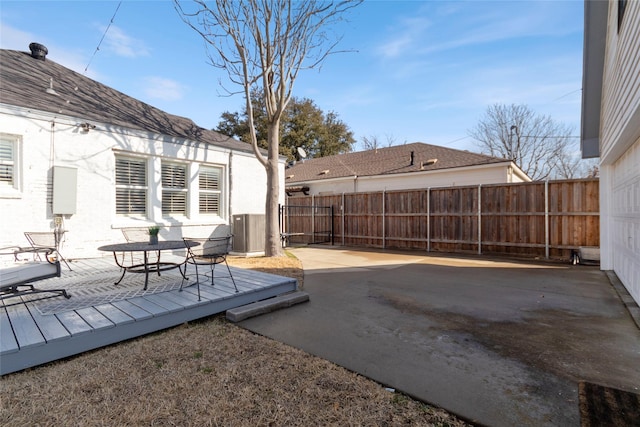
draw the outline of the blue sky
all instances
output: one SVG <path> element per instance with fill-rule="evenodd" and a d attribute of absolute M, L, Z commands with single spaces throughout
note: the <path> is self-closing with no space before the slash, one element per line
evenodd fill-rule
<path fill-rule="evenodd" d="M 367 0 L 349 15 L 349 20 L 334 30 L 344 36 L 338 48 L 352 51 L 330 56 L 320 69 L 301 72 L 294 90 L 295 97 L 312 99 L 324 112 L 333 111 L 350 127 L 359 143 L 365 137 L 377 137 L 385 146 L 388 140 L 398 144 L 418 141 L 455 148 L 479 151 L 467 133 L 483 115 L 487 106 L 495 103 L 526 104 L 537 113 L 547 115 L 574 128 L 574 135 L 579 135 L 583 33 L 583 4 L 581 0 L 547 1 L 384 1 Z M 226 97 L 220 86 L 227 76 L 208 64 L 202 39 L 182 22 L 170 1 L 123 1 L 98 51 L 97 47 L 118 6 L 118 1 L 2 1 L 0 5 L 0 48 L 27 51 L 30 42 L 36 41 L 49 47 L 49 59 L 84 74 L 100 82 L 170 113 L 191 118 L 201 127 L 215 128 L 223 111 L 240 111 L 244 102 L 240 96 Z"/>

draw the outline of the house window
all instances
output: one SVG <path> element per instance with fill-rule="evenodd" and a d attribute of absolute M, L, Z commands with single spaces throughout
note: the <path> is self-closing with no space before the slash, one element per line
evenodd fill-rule
<path fill-rule="evenodd" d="M 147 159 L 116 156 L 116 212 L 118 215 L 133 216 L 146 216 L 147 210 Z"/>
<path fill-rule="evenodd" d="M 18 181 L 17 177 L 18 167 L 17 157 L 19 137 L 6 134 L 0 134 L 0 190 L 11 189 L 18 189 Z"/>
<path fill-rule="evenodd" d="M 163 215 L 171 216 L 178 215 L 186 216 L 187 212 L 187 198 L 188 194 L 186 177 L 187 173 L 186 165 L 173 163 L 162 162 L 162 211 Z"/>
<path fill-rule="evenodd" d="M 221 185 L 222 169 L 220 168 L 207 166 L 201 166 L 199 172 L 199 213 L 205 215 L 215 215 L 220 216 L 220 207 Z"/>

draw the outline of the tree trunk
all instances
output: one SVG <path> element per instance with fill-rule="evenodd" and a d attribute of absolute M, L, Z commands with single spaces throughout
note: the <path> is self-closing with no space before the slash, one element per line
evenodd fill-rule
<path fill-rule="evenodd" d="M 270 123 L 268 127 L 268 137 L 269 143 L 267 164 L 265 166 L 267 174 L 267 189 L 266 202 L 265 253 L 266 256 L 282 256 L 284 252 L 281 245 L 279 225 L 279 145 L 279 120 L 274 123 Z"/>

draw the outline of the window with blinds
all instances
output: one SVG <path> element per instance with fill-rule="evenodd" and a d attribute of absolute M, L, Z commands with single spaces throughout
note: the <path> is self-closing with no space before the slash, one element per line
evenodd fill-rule
<path fill-rule="evenodd" d="M 116 156 L 116 212 L 118 215 L 135 216 L 146 216 L 147 210 L 147 163 L 146 159 L 124 157 Z"/>
<path fill-rule="evenodd" d="M 15 184 L 15 177 L 16 167 L 15 162 L 16 140 L 10 136 L 2 135 L 0 138 L 0 188 L 13 188 Z"/>
<path fill-rule="evenodd" d="M 199 172 L 199 213 L 207 215 L 216 215 L 220 216 L 220 204 L 221 186 L 222 169 L 208 166 L 201 166 Z"/>
<path fill-rule="evenodd" d="M 186 165 L 173 163 L 162 162 L 162 211 L 163 215 L 179 215 L 186 216 L 187 212 L 187 197 L 188 193 L 187 186 L 187 169 Z"/>

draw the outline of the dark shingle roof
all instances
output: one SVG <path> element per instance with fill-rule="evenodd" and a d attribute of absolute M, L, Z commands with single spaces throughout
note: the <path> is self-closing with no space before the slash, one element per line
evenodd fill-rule
<path fill-rule="evenodd" d="M 372 176 L 437 170 L 508 162 L 508 160 L 475 153 L 417 142 L 408 144 L 378 149 L 330 156 L 306 160 L 298 163 L 286 170 L 285 174 L 288 178 L 285 183 L 289 184 L 352 176 Z M 421 165 L 432 159 L 437 159 L 437 163 L 430 165 Z M 413 165 L 411 165 L 411 158 L 413 152 Z"/>
<path fill-rule="evenodd" d="M 183 138 L 241 151 L 252 152 L 250 145 L 213 131 L 199 127 L 192 120 L 167 113 L 73 71 L 48 59 L 44 61 L 33 58 L 29 53 L 11 50 L 0 50 L 0 103 L 79 118 L 83 120 L 92 121 L 146 131 L 169 136 Z M 46 89 L 50 87 L 50 79 L 53 79 L 53 88 L 59 96 L 47 93 Z"/>

